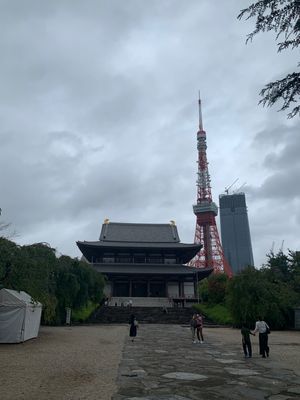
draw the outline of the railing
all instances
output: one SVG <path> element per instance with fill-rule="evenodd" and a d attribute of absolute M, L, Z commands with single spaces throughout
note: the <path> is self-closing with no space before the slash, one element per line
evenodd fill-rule
<path fill-rule="evenodd" d="M 175 307 L 190 307 L 198 301 L 194 297 L 190 296 L 180 297 L 122 297 L 114 296 L 108 299 L 107 305 L 111 307 L 117 306 L 118 307 L 123 307 L 127 308 L 134 307 L 168 307 L 166 308 Z"/>
<path fill-rule="evenodd" d="M 144 259 L 140 258 L 124 257 L 117 257 L 112 256 L 110 257 L 96 258 L 92 257 L 92 263 L 99 264 L 152 264 L 169 265 L 173 265 L 182 264 L 182 261 L 180 259 L 170 258 L 166 258 L 160 257 L 162 258 L 154 257 L 145 257 Z"/>
<path fill-rule="evenodd" d="M 170 307 L 169 299 L 165 297 L 111 297 L 108 303 L 109 306 L 128 307 L 128 308 L 133 307 L 148 307 L 146 306 L 153 307 Z"/>

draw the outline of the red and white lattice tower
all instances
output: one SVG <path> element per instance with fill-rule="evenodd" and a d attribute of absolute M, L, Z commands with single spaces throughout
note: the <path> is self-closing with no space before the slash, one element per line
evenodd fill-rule
<path fill-rule="evenodd" d="M 193 210 L 196 217 L 195 243 L 201 243 L 202 247 L 198 254 L 191 260 L 190 265 L 199 268 L 213 268 L 214 272 L 225 272 L 228 276 L 232 276 L 231 268 L 224 256 L 216 224 L 216 218 L 218 211 L 218 207 L 212 200 L 210 181 L 210 177 L 208 169 L 208 164 L 206 151 L 207 147 L 206 140 L 206 133 L 203 128 L 202 117 L 201 100 L 199 95 L 199 130 L 197 134 L 198 164 L 197 195 L 197 204 L 193 205 Z"/>

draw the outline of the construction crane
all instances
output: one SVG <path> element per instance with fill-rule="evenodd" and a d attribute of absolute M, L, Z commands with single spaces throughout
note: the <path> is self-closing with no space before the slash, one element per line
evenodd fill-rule
<path fill-rule="evenodd" d="M 281 249 L 280 247 L 280 252 L 283 253 L 284 240 L 282 240 Z"/>
<path fill-rule="evenodd" d="M 245 186 L 247 182 L 244 182 L 240 187 L 233 192 L 233 193 L 237 193 L 241 191 L 241 189 Z"/>
<path fill-rule="evenodd" d="M 271 254 L 275 253 L 274 252 L 275 241 L 272 242 L 271 250 Z"/>
<path fill-rule="evenodd" d="M 228 196 L 229 193 L 229 189 L 240 179 L 238 177 L 230 186 L 226 187 L 225 188 L 225 192 Z"/>

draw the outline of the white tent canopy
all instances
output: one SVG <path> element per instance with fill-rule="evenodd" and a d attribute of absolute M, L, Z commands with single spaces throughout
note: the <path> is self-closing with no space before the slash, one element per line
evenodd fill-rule
<path fill-rule="evenodd" d="M 30 295 L 23 291 L 18 292 L 18 291 L 4 288 L 0 290 L 0 343 L 16 343 L 25 341 L 38 336 L 42 309 L 42 304 L 33 300 Z"/>

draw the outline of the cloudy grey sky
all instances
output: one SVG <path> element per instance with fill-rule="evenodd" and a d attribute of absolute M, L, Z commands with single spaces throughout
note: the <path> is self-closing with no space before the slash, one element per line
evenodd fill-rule
<path fill-rule="evenodd" d="M 10 222 L 19 235 L 15 239 L 19 244 L 47 241 L 61 253 L 80 257 L 75 240 L 97 240 L 104 217 L 116 222 L 156 222 L 167 223 L 172 219 L 176 221 L 182 242 L 193 242 L 195 223 L 192 206 L 196 199 L 196 136 L 198 120 L 197 99 L 199 87 L 202 95 L 204 126 L 207 133 L 209 166 L 214 200 L 237 178 L 236 189 L 245 182 L 255 264 L 261 266 L 274 241 L 274 250 L 278 251 L 284 239 L 284 249 L 300 249 L 300 162 L 299 117 L 289 121 L 283 112 L 258 106 L 259 90 L 268 82 L 296 69 L 298 53 L 289 51 L 278 54 L 272 33 L 259 35 L 251 44 L 245 45 L 246 35 L 252 30 L 254 22 L 237 21 L 240 9 L 250 4 L 251 0 L 188 0 L 84 0 L 55 0 L 51 1 L 27 0 L 1 0 L 0 5 L 0 138 L 0 193 L 1 221 Z"/>

